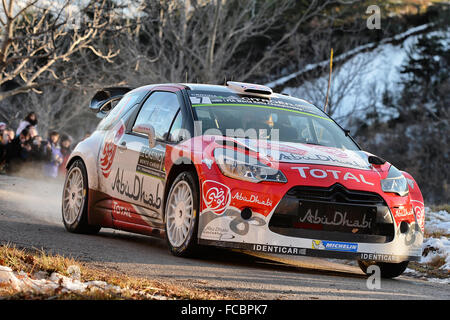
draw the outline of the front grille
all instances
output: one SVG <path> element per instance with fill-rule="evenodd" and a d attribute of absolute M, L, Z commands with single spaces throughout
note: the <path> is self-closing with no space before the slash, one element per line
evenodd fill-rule
<path fill-rule="evenodd" d="M 269 223 L 270 231 L 289 236 L 322 240 L 341 241 L 350 241 L 374 243 L 381 243 L 392 241 L 394 234 L 393 218 L 386 203 L 380 195 L 370 192 L 349 190 L 338 183 L 328 188 L 297 186 L 289 190 L 278 205 Z"/>
<path fill-rule="evenodd" d="M 298 186 L 294 187 L 287 192 L 287 196 L 293 196 L 299 199 L 318 201 L 324 201 L 332 203 L 361 204 L 360 205 L 376 205 L 385 203 L 383 198 L 379 195 L 375 193 L 362 191 L 350 190 L 339 184 L 335 184 L 329 188 Z"/>

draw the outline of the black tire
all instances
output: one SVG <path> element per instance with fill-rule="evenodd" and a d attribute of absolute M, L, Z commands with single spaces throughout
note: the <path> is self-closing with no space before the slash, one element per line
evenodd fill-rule
<path fill-rule="evenodd" d="M 64 225 L 66 230 L 72 233 L 85 234 L 95 234 L 99 232 L 101 228 L 100 226 L 94 226 L 88 224 L 88 179 L 86 169 L 84 164 L 81 160 L 77 160 L 72 163 L 66 174 L 63 191 L 62 208 L 62 217 Z M 66 186 L 68 186 L 68 180 L 71 174 L 74 170 L 78 170 L 81 172 L 82 180 L 82 203 L 80 209 L 77 213 L 74 221 L 67 221 L 65 213 L 65 203 L 64 199 L 67 194 L 66 190 Z"/>
<path fill-rule="evenodd" d="M 410 261 L 406 261 L 398 263 L 371 262 L 358 260 L 358 264 L 361 269 L 365 274 L 370 275 L 367 271 L 368 267 L 371 265 L 377 265 L 380 269 L 380 274 L 382 278 L 388 278 L 388 279 L 397 277 L 401 275 L 406 269 Z"/>
<path fill-rule="evenodd" d="M 196 175 L 188 170 L 179 174 L 173 182 L 166 198 L 165 209 L 165 223 L 166 239 L 170 252 L 174 255 L 180 257 L 195 257 L 199 252 L 200 247 L 197 240 L 198 229 L 199 201 L 199 190 L 198 181 Z M 173 244 L 169 238 L 168 221 L 168 214 L 169 202 L 171 198 L 171 195 L 179 183 L 187 183 L 190 188 L 192 196 L 192 210 L 191 212 L 192 216 L 189 222 L 190 227 L 187 233 L 187 237 L 181 244 L 177 245 Z"/>

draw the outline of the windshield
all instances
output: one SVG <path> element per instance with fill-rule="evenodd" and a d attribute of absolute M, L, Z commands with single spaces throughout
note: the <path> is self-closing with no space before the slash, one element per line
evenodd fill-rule
<path fill-rule="evenodd" d="M 192 90 L 189 94 L 197 124 L 197 131 L 200 125 L 202 134 L 224 135 L 231 137 L 239 137 L 278 140 L 282 142 L 303 143 L 353 150 L 360 150 L 357 146 L 333 120 L 314 106 L 304 101 L 288 97 L 284 98 L 274 98 L 270 100 L 254 97 L 243 97 L 233 93 Z"/>

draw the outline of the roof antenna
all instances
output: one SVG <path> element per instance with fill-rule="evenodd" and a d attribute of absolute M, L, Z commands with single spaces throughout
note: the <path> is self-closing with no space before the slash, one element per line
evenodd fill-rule
<path fill-rule="evenodd" d="M 324 111 L 326 114 L 327 110 L 329 94 L 331 83 L 332 70 L 333 52 L 333 48 L 331 48 L 330 61 L 329 73 L 328 86 L 327 90 L 326 99 L 324 107 Z"/>
<path fill-rule="evenodd" d="M 186 70 L 185 75 L 185 83 L 188 83 L 188 73 Z"/>

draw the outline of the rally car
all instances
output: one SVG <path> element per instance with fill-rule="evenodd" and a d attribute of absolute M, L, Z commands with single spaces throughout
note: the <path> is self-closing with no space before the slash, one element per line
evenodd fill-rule
<path fill-rule="evenodd" d="M 89 107 L 102 119 L 94 133 L 76 146 L 69 159 L 62 198 L 62 216 L 66 230 L 77 233 L 96 233 L 103 227 L 150 235 L 165 237 L 171 252 L 178 256 L 189 256 L 204 246 L 217 246 L 279 254 L 356 259 L 364 273 L 373 263 L 380 267 L 382 277 L 396 277 L 405 270 L 409 261 L 420 259 L 424 228 L 424 203 L 419 187 L 411 175 L 398 169 L 381 158 L 363 151 L 350 135 L 322 110 L 307 101 L 276 93 L 266 86 L 229 81 L 225 86 L 200 84 L 157 84 L 133 88 L 107 88 L 96 93 Z"/>

